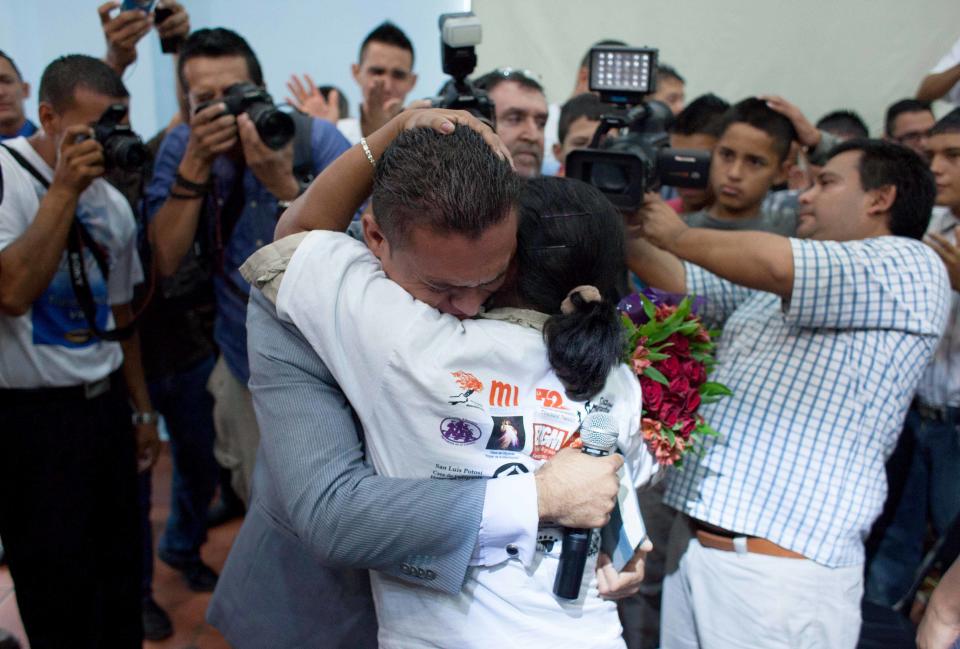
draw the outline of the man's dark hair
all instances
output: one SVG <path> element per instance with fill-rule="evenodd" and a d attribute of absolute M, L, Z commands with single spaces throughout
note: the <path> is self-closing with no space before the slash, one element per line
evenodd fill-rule
<path fill-rule="evenodd" d="M 855 111 L 843 109 L 830 112 L 819 119 L 816 123 L 816 128 L 847 138 L 869 138 L 869 132 L 868 128 L 863 120 Z"/>
<path fill-rule="evenodd" d="M 744 123 L 768 134 L 773 140 L 779 162 L 783 162 L 787 158 L 793 141 L 797 139 L 796 131 L 792 123 L 788 118 L 769 107 L 765 101 L 755 97 L 749 97 L 732 106 L 725 115 L 721 131 L 721 135 L 732 125 L 736 123 Z"/>
<path fill-rule="evenodd" d="M 699 96 L 693 100 L 679 113 L 671 125 L 669 131 L 676 134 L 685 135 L 703 134 L 718 138 L 723 130 L 725 116 L 730 107 L 728 102 L 714 94 L 710 93 Z"/>
<path fill-rule="evenodd" d="M 7 60 L 10 65 L 13 69 L 19 80 L 23 81 L 22 75 L 18 67 L 12 58 L 7 54 L 4 51 L 0 50 L 0 58 Z"/>
<path fill-rule="evenodd" d="M 626 47 L 627 43 L 623 41 L 614 39 L 606 39 L 594 42 L 581 59 L 580 68 L 585 68 L 589 66 L 590 62 L 590 50 L 596 47 Z"/>
<path fill-rule="evenodd" d="M 113 98 L 128 98 L 129 93 L 121 78 L 112 68 L 102 61 L 90 56 L 79 54 L 73 54 L 57 58 L 47 66 L 41 77 L 38 95 L 39 101 L 51 105 L 56 112 L 61 113 L 74 105 L 76 89 L 83 88 L 101 95 Z"/>
<path fill-rule="evenodd" d="M 558 127 L 559 141 L 561 145 L 566 137 L 573 122 L 582 117 L 592 121 L 599 121 L 604 114 L 610 112 L 610 107 L 602 102 L 597 95 L 590 93 L 583 93 L 568 100 L 561 108 Z"/>
<path fill-rule="evenodd" d="M 889 229 L 893 235 L 921 239 L 927 229 L 936 196 L 935 181 L 927 163 L 911 149 L 891 142 L 872 139 L 853 139 L 842 143 L 833 148 L 830 153 L 831 158 L 848 151 L 857 151 L 861 153 L 858 168 L 862 188 L 866 191 L 892 185 L 897 192 L 890 210 Z"/>
<path fill-rule="evenodd" d="M 886 112 L 885 119 L 885 133 L 887 137 L 892 138 L 894 124 L 898 116 L 905 113 L 918 112 L 930 112 L 932 115 L 932 110 L 930 102 L 921 101 L 911 98 L 907 98 L 898 101 L 889 106 Z"/>
<path fill-rule="evenodd" d="M 658 81 L 662 79 L 673 79 L 683 84 L 687 83 L 685 80 L 673 66 L 665 63 L 659 63 L 657 67 L 657 77 Z"/>
<path fill-rule="evenodd" d="M 474 85 L 479 89 L 490 92 L 499 85 L 504 82 L 511 81 L 516 83 L 523 87 L 540 92 L 545 95 L 544 87 L 527 71 L 508 67 L 494 70 L 483 75 L 474 80 Z"/>
<path fill-rule="evenodd" d="M 191 33 L 180 47 L 178 65 L 178 73 L 181 84 L 185 91 L 189 91 L 184 75 L 185 64 L 192 58 L 218 58 L 239 56 L 245 59 L 250 79 L 255 85 L 263 86 L 263 76 L 261 67 L 255 53 L 244 38 L 232 30 L 221 28 L 200 29 Z"/>
<path fill-rule="evenodd" d="M 414 61 L 414 49 L 412 43 L 407 36 L 400 28 L 390 21 L 384 21 L 368 34 L 363 41 L 360 47 L 358 55 L 358 62 L 362 62 L 366 49 L 369 44 L 374 42 L 392 46 L 409 51 L 411 56 L 411 69 Z"/>
<path fill-rule="evenodd" d="M 465 126 L 458 126 L 453 133 L 445 135 L 428 128 L 408 129 L 398 136 L 376 164 L 372 201 L 375 219 L 392 246 L 403 246 L 412 227 L 425 226 L 442 233 L 454 233 L 472 238 L 478 238 L 486 228 L 502 221 L 516 203 L 519 189 L 519 178 L 507 162 L 494 152 L 479 133 Z"/>
<path fill-rule="evenodd" d="M 935 123 L 930 131 L 930 135 L 938 135 L 948 133 L 960 133 L 960 108 L 955 108 Z"/>
<path fill-rule="evenodd" d="M 349 103 L 343 91 L 332 85 L 323 85 L 318 86 L 318 90 L 322 95 L 325 100 L 329 100 L 329 95 L 331 91 L 336 90 L 338 97 L 338 110 L 340 119 L 349 118 Z"/>
<path fill-rule="evenodd" d="M 520 197 L 517 256 L 517 293 L 523 306 L 551 315 L 544 328 L 549 360 L 571 399 L 588 400 L 603 388 L 610 370 L 617 365 L 623 352 L 623 338 L 616 306 L 627 289 L 623 218 L 599 190 L 578 180 L 552 177 L 544 177 L 525 181 Z M 596 287 L 602 296 L 602 301 L 587 301 L 578 293 L 571 297 L 573 313 L 561 313 L 561 304 L 572 289 L 585 285 Z"/>

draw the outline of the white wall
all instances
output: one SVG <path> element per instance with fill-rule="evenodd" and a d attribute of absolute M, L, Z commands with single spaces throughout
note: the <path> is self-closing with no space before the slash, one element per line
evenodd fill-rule
<path fill-rule="evenodd" d="M 361 96 L 349 72 L 363 37 L 382 20 L 392 20 L 404 30 L 413 42 L 416 55 L 415 70 L 421 75 L 411 97 L 432 96 L 444 80 L 439 61 L 439 34 L 436 20 L 440 13 L 465 10 L 470 0 L 212 0 L 180 0 L 189 9 L 193 28 L 221 26 L 236 30 L 248 40 L 260 59 L 268 87 L 279 102 L 287 95 L 285 83 L 291 73 L 309 72 L 318 84 L 331 83 L 341 88 L 348 96 L 354 116 Z M 26 79 L 34 84 L 34 93 L 27 105 L 28 115 L 36 121 L 35 92 L 44 67 L 58 55 L 77 52 L 103 56 L 105 47 L 96 10 L 102 0 L 0 0 L 0 48 L 12 56 Z M 123 77 L 132 95 L 132 117 L 135 128 L 148 137 L 168 121 L 176 109 L 172 58 L 161 55 L 156 34 L 149 34 L 138 46 L 138 61 Z"/>
<path fill-rule="evenodd" d="M 759 92 L 780 93 L 799 104 L 813 120 L 834 107 L 857 109 L 878 134 L 886 105 L 914 92 L 922 75 L 960 35 L 960 0 L 590 0 L 473 0 L 473 8 L 482 20 L 484 42 L 480 45 L 478 73 L 506 65 L 539 71 L 550 101 L 563 102 L 572 90 L 575 71 L 588 45 L 604 37 L 661 47 L 661 58 L 677 67 L 687 77 L 689 97 L 711 90 L 732 101 Z M 181 0 L 189 7 L 194 27 L 227 26 L 246 36 L 261 60 L 269 87 L 281 100 L 286 94 L 284 83 L 291 72 L 310 72 L 318 83 L 334 83 L 346 92 L 355 111 L 359 93 L 348 72 L 361 39 L 373 26 L 385 19 L 395 20 L 414 42 L 420 79 L 411 97 L 432 96 L 442 82 L 436 16 L 445 11 L 460 11 L 472 3 L 468 0 Z M 100 0 L 0 0 L 0 47 L 16 59 L 27 79 L 37 83 L 45 65 L 59 54 L 78 51 L 102 56 L 104 46 L 96 12 Z M 141 42 L 139 62 L 124 77 L 133 95 L 134 126 L 148 136 L 174 113 L 172 61 L 160 54 L 155 34 Z M 27 111 L 34 117 L 37 105 L 31 100 Z"/>
<path fill-rule="evenodd" d="M 526 68 L 540 73 L 550 101 L 562 103 L 571 93 L 580 59 L 593 41 L 615 37 L 631 44 L 660 47 L 662 60 L 673 65 L 687 78 L 689 98 L 711 90 L 732 102 L 752 94 L 775 93 L 795 101 L 813 121 L 834 108 L 852 108 L 859 112 L 875 134 L 880 134 L 884 109 L 895 100 L 913 94 L 926 71 L 960 38 L 960 0 L 588 0 L 474 0 L 473 7 L 484 25 L 484 42 L 478 49 L 481 71 L 503 66 Z"/>

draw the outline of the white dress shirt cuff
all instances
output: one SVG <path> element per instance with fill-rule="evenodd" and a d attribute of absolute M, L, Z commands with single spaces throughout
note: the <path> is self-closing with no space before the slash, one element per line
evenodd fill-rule
<path fill-rule="evenodd" d="M 533 473 L 526 473 L 488 480 L 481 523 L 476 548 L 470 564 L 476 566 L 493 566 L 511 559 L 519 559 L 525 566 L 529 566 L 534 558 L 539 520 L 536 485 Z"/>

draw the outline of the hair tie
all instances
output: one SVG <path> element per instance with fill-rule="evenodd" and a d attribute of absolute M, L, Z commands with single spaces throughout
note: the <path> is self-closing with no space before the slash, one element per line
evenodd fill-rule
<path fill-rule="evenodd" d="M 571 290 L 561 304 L 561 313 L 568 315 L 576 312 L 576 307 L 571 299 L 574 294 L 579 293 L 581 298 L 586 302 L 602 302 L 602 296 L 600 292 L 596 287 L 589 285 L 581 285 Z"/>

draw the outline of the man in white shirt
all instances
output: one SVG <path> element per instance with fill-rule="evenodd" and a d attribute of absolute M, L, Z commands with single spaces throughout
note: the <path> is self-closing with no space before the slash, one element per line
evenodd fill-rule
<path fill-rule="evenodd" d="M 136 476 L 137 466 L 148 468 L 156 458 L 158 440 L 155 419 L 140 364 L 139 343 L 129 329 L 134 285 L 143 279 L 135 244 L 136 225 L 127 199 L 100 177 L 111 162 L 91 127 L 109 107 L 129 105 L 129 95 L 119 76 L 103 62 L 80 54 L 58 58 L 45 69 L 39 88 L 41 130 L 30 138 L 9 139 L 0 153 L 0 405 L 6 423 L 0 441 L 0 494 L 0 524 L 24 626 L 33 647 L 97 646 L 108 633 L 112 646 L 139 648 L 142 642 L 140 603 L 141 550 Z M 128 398 L 137 410 L 132 422 Z"/>
<path fill-rule="evenodd" d="M 796 239 L 762 232 L 729 232 L 687 227 L 659 198 L 649 198 L 641 214 L 643 235 L 663 249 L 639 246 L 647 253 L 634 270 L 653 286 L 706 297 L 705 320 L 723 325 L 716 379 L 730 387 L 734 396 L 703 408 L 702 414 L 720 434 L 682 471 L 671 475 L 664 502 L 682 512 L 670 536 L 662 610 L 663 649 L 821 647 L 853 649 L 858 643 L 863 585 L 864 539 L 886 496 L 885 460 L 893 450 L 911 398 L 946 326 L 951 288 L 942 261 L 920 240 L 927 227 L 935 193 L 932 175 L 919 157 L 899 146 L 871 140 L 854 140 L 837 146 L 811 188 L 802 195 Z"/>
<path fill-rule="evenodd" d="M 876 604 L 891 607 L 905 595 L 922 560 L 929 522 L 938 537 L 947 532 L 960 511 L 960 438 L 957 427 L 960 422 L 960 274 L 960 249 L 957 245 L 957 228 L 960 223 L 960 111 L 959 107 L 940 120 L 932 128 L 925 147 L 937 185 L 936 207 L 927 232 L 927 241 L 942 258 L 950 276 L 952 291 L 949 325 L 931 363 L 925 371 L 908 414 L 904 431 L 888 466 L 890 489 L 884 517 L 875 526 L 872 539 L 876 544 L 876 552 L 867 567 L 865 597 Z"/>
<path fill-rule="evenodd" d="M 915 98 L 922 101 L 933 101 L 942 98 L 956 105 L 960 105 L 960 38 L 944 56 L 943 56 L 922 81 Z"/>

